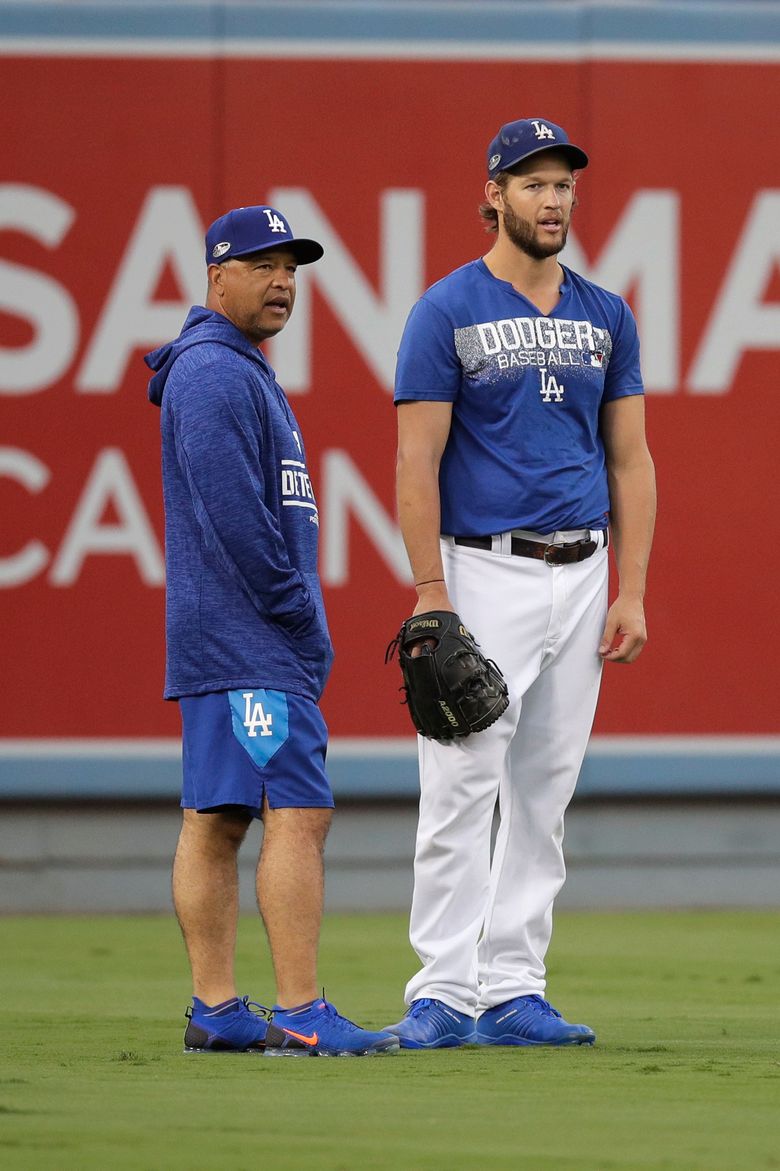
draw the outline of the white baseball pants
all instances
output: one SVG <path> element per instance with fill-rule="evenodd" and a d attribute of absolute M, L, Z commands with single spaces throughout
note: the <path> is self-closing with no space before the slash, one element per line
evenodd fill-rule
<path fill-rule="evenodd" d="M 602 666 L 598 651 L 607 609 L 608 553 L 603 547 L 583 562 L 555 567 L 509 552 L 510 534 L 494 537 L 491 552 L 455 545 L 451 538 L 442 538 L 445 577 L 453 605 L 487 657 L 494 659 L 507 679 L 511 704 L 498 722 L 484 732 L 445 743 L 418 737 L 421 791 L 409 939 L 423 966 L 405 988 L 406 1003 L 425 996 L 438 999 L 471 1016 L 520 995 L 545 993 L 545 955 L 551 938 L 553 901 L 566 878 L 562 846 L 564 813 L 573 794 L 595 714 Z M 492 860 L 490 856 L 491 826 L 498 799 L 500 824 Z M 553 534 L 556 541 L 572 541 L 584 534 L 580 531 Z"/>

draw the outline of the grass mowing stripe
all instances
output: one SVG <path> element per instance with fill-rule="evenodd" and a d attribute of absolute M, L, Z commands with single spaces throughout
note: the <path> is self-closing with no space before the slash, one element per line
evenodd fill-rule
<path fill-rule="evenodd" d="M 361 1059 L 267 1059 L 253 1055 L 205 1057 L 181 1055 L 188 971 L 173 917 L 42 917 L 0 919 L 0 945 L 4 974 L 0 1021 L 0 1166 L 9 1171 L 137 1169 L 141 1171 L 242 1171 L 267 1166 L 282 1171 L 603 1171 L 653 1168 L 676 1171 L 754 1171 L 780 1167 L 778 1120 L 780 1053 L 776 990 L 780 973 L 780 912 L 560 914 L 551 951 L 549 995 L 568 1017 L 594 1026 L 598 1045 L 561 1050 L 477 1048 Z M 323 934 L 321 970 L 328 995 L 343 1012 L 371 1028 L 400 1017 L 402 987 L 416 965 L 401 916 L 329 916 Z M 247 918 L 241 922 L 238 961 L 240 989 L 263 1003 L 273 1000 L 271 970 L 260 925 Z"/>

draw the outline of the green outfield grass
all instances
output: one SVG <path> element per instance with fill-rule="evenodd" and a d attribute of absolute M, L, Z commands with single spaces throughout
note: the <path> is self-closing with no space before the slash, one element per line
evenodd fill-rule
<path fill-rule="evenodd" d="M 780 912 L 560 914 L 550 959 L 550 997 L 573 1019 L 591 1024 L 598 1033 L 597 1047 L 556 1050 L 467 1049 L 366 1059 L 270 1059 L 251 1056 L 184 1057 L 181 1052 L 188 972 L 173 918 L 46 917 L 0 919 L 0 1165 L 3 1169 L 190 1171 L 462 1171 L 601 1171 L 648 1168 L 711 1171 L 780 1168 Z M 342 1011 L 368 1026 L 380 1026 L 402 1014 L 401 989 L 414 964 L 400 916 L 330 916 L 324 931 L 321 968 L 328 995 Z M 241 923 L 239 987 L 259 1000 L 273 995 L 265 944 L 254 920 Z"/>

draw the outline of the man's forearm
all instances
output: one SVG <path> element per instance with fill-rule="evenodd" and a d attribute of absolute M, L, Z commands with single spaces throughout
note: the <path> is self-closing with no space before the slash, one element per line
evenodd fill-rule
<path fill-rule="evenodd" d="M 398 412 L 399 439 L 397 463 L 397 493 L 399 521 L 418 595 L 416 614 L 426 609 L 451 609 L 445 585 L 440 543 L 441 508 L 439 482 L 439 468 L 449 433 L 452 409 L 450 403 L 434 401 L 399 403 Z"/>
<path fill-rule="evenodd" d="M 440 525 L 440 504 L 438 478 L 434 468 L 407 461 L 399 457 L 397 480 L 398 512 L 401 530 L 415 583 L 443 577 L 439 539 Z"/>
<path fill-rule="evenodd" d="M 408 463 L 399 457 L 397 484 L 399 521 L 418 596 L 418 603 L 415 612 L 451 608 L 445 582 L 440 545 L 440 503 L 438 477 L 436 469 Z"/>
<path fill-rule="evenodd" d="M 648 456 L 625 468 L 611 470 L 609 478 L 611 505 L 611 523 L 619 581 L 620 593 L 644 596 L 648 564 L 653 537 L 656 509 L 655 475 L 652 459 Z"/>

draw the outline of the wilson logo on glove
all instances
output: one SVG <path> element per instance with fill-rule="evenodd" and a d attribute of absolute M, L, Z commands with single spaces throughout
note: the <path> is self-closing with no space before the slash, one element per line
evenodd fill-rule
<path fill-rule="evenodd" d="M 455 613 L 446 611 L 432 611 L 407 620 L 402 625 L 398 635 L 388 646 L 384 662 L 390 662 L 397 648 L 403 681 L 402 686 L 414 726 L 421 735 L 438 740 L 448 740 L 484 730 L 497 721 L 509 704 L 507 684 L 497 665 L 482 654 L 476 642 Z"/>

